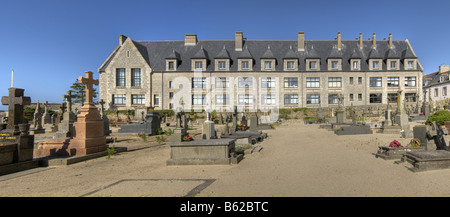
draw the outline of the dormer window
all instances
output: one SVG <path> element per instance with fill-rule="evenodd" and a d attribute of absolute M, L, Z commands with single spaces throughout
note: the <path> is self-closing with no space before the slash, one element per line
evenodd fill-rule
<path fill-rule="evenodd" d="M 320 69 L 319 64 L 320 64 L 320 60 L 318 59 L 306 59 L 306 61 L 307 71 L 312 70 L 318 70 Z"/>
<path fill-rule="evenodd" d="M 176 69 L 176 65 L 177 61 L 175 60 L 166 60 L 166 68 L 167 66 L 166 70 L 169 71 L 175 71 Z"/>
<path fill-rule="evenodd" d="M 203 67 L 203 62 L 201 61 L 195 61 L 195 69 L 202 69 Z"/>
<path fill-rule="evenodd" d="M 253 60 L 251 59 L 238 59 L 238 70 L 241 71 L 248 71 L 252 70 Z"/>
<path fill-rule="evenodd" d="M 369 70 L 381 70 L 382 68 L 381 60 L 377 59 L 369 59 Z"/>
<path fill-rule="evenodd" d="M 244 69 L 249 69 L 249 61 L 242 61 L 241 64 L 241 68 Z"/>
<path fill-rule="evenodd" d="M 343 69 L 341 67 L 341 61 L 343 60 L 339 59 L 328 59 L 328 70 L 339 70 Z"/>
<path fill-rule="evenodd" d="M 261 65 L 262 70 L 267 71 L 274 71 L 275 69 L 275 59 L 265 59 L 261 61 L 262 63 L 262 67 Z"/>
<path fill-rule="evenodd" d="M 218 71 L 227 71 L 229 70 L 230 60 L 228 59 L 216 59 L 215 62 L 215 70 Z"/>
<path fill-rule="evenodd" d="M 360 59 L 351 59 L 351 70 L 360 70 Z"/>
<path fill-rule="evenodd" d="M 285 71 L 289 71 L 298 70 L 298 60 L 296 59 L 284 59 L 284 69 Z"/>
<path fill-rule="evenodd" d="M 388 70 L 397 70 L 401 69 L 399 67 L 399 60 L 397 59 L 398 60 L 394 59 L 389 59 L 388 58 L 387 63 Z"/>
<path fill-rule="evenodd" d="M 226 67 L 226 62 L 224 61 L 219 61 L 219 69 L 225 69 Z"/>
<path fill-rule="evenodd" d="M 287 64 L 287 69 L 294 69 L 294 66 L 295 62 L 293 61 L 288 61 Z"/>
<path fill-rule="evenodd" d="M 416 68 L 416 60 L 414 59 L 405 59 L 404 62 L 404 66 L 406 70 L 415 70 Z"/>

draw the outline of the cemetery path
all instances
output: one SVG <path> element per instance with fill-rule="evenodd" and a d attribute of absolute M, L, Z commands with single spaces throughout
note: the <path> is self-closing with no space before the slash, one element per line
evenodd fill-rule
<path fill-rule="evenodd" d="M 57 196 L 73 197 L 86 196 L 201 196 L 209 197 L 240 196 L 268 197 L 273 196 L 289 197 L 294 196 L 401 196 L 450 196 L 450 191 L 447 186 L 447 182 L 450 178 L 450 170 L 440 170 L 415 173 L 408 170 L 409 164 L 399 164 L 377 158 L 373 155 L 381 145 L 386 145 L 395 139 L 406 145 L 409 140 L 396 135 L 381 134 L 336 136 L 333 132 L 321 129 L 316 125 L 306 125 L 296 120 L 288 120 L 274 130 L 268 130 L 269 136 L 261 145 L 263 149 L 259 152 L 247 155 L 238 165 L 182 166 L 165 166 L 170 152 L 169 147 L 135 143 L 139 148 L 115 155 L 108 159 L 104 157 L 66 166 L 62 166 L 18 177 L 0 181 L 0 197 L 19 196 Z"/>

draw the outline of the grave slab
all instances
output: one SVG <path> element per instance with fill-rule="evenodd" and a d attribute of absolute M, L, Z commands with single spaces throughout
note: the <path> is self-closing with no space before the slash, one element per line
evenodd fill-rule
<path fill-rule="evenodd" d="M 409 170 L 415 172 L 420 172 L 432 170 L 446 169 L 450 169 L 450 152 L 443 150 L 433 150 L 429 151 L 425 151 L 413 152 L 406 153 L 402 159 L 402 161 L 410 163 L 414 167 Z"/>

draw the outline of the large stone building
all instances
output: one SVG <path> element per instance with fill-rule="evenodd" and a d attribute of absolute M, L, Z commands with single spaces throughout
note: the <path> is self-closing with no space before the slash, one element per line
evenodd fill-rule
<path fill-rule="evenodd" d="M 151 105 L 158 109 L 175 109 L 181 106 L 186 109 L 208 108 L 231 111 L 235 105 L 241 108 L 260 109 L 273 106 L 278 108 L 325 107 L 337 107 L 342 96 L 344 105 L 385 107 L 388 101 L 395 105 L 397 92 L 400 88 L 408 103 L 416 104 L 416 100 L 422 100 L 422 76 L 423 69 L 408 40 L 393 40 L 391 33 L 387 40 L 376 40 L 376 34 L 364 41 L 361 34 L 354 40 L 342 40 L 340 32 L 334 40 L 306 40 L 304 32 L 299 32 L 297 40 L 249 40 L 244 37 L 242 32 L 235 32 L 235 40 L 198 40 L 195 34 L 185 35 L 185 40 L 173 41 L 135 41 L 128 37 L 121 35 L 117 47 L 98 70 L 100 83 L 99 98 L 107 102 L 106 109 L 143 109 Z"/>

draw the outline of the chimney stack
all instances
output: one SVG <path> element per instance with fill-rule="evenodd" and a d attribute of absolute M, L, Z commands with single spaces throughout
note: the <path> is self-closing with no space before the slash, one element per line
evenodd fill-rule
<path fill-rule="evenodd" d="M 185 37 L 185 46 L 195 46 L 197 43 L 197 35 L 195 34 L 186 34 Z"/>
<path fill-rule="evenodd" d="M 373 42 L 372 48 L 375 49 L 376 49 L 376 35 L 377 34 L 373 33 L 372 43 Z"/>
<path fill-rule="evenodd" d="M 361 32 L 359 35 L 359 48 L 362 49 L 363 49 L 363 36 Z"/>
<path fill-rule="evenodd" d="M 122 45 L 123 45 L 125 41 L 127 38 L 126 36 L 122 35 L 120 35 L 119 38 L 119 44 Z"/>
<path fill-rule="evenodd" d="M 243 36 L 243 32 L 236 32 L 235 35 L 235 51 L 242 51 L 243 49 L 243 40 L 244 40 Z"/>
<path fill-rule="evenodd" d="M 299 32 L 298 35 L 298 51 L 305 51 L 305 37 L 304 32 Z"/>
<path fill-rule="evenodd" d="M 337 46 L 338 50 L 341 50 L 342 46 L 341 39 L 341 34 L 342 33 L 338 32 L 337 42 Z"/>
<path fill-rule="evenodd" d="M 389 47 L 392 48 L 393 48 L 392 37 L 392 33 L 389 33 Z"/>
<path fill-rule="evenodd" d="M 450 70 L 450 66 L 448 65 L 441 64 L 439 67 L 439 73 L 441 73 L 446 72 Z"/>

